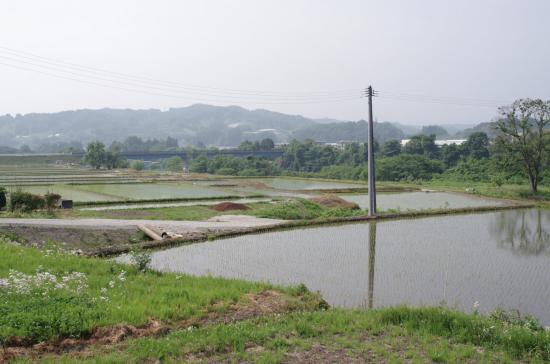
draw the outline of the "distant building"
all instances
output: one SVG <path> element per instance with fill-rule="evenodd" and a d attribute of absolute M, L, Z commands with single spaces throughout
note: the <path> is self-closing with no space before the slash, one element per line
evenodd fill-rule
<path fill-rule="evenodd" d="M 435 144 L 439 146 L 445 145 L 449 145 L 453 144 L 460 145 L 466 142 L 466 139 L 446 139 L 442 140 L 435 140 Z M 404 146 L 411 140 L 409 139 L 402 139 L 401 141 L 401 145 Z"/>

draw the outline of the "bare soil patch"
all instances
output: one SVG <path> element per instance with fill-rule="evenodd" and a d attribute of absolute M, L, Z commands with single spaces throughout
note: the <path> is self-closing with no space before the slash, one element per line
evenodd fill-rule
<path fill-rule="evenodd" d="M 211 206 L 213 210 L 224 212 L 222 211 L 242 210 L 246 210 L 250 209 L 247 205 L 239 203 L 231 202 L 224 202 Z"/>
<path fill-rule="evenodd" d="M 13 224 L 0 225 L 0 232 L 11 236 L 15 236 L 20 244 L 27 246 L 41 248 L 47 247 L 50 242 L 55 242 L 55 245 L 67 250 L 81 250 L 85 252 L 94 250 L 100 247 L 106 247 L 131 244 L 147 241 L 137 228 L 129 227 L 112 228 L 66 227 L 44 226 Z"/>
<path fill-rule="evenodd" d="M 324 195 L 320 196 L 311 198 L 312 201 L 329 208 L 345 208 L 349 209 L 356 210 L 360 209 L 359 205 L 353 202 L 347 201 L 335 195 Z"/>

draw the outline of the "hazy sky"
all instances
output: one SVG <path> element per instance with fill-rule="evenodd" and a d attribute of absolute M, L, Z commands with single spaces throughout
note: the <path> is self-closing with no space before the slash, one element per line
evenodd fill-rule
<path fill-rule="evenodd" d="M 65 0 L 0 0 L 0 46 L 74 64 L 172 83 L 151 82 L 61 66 L 46 59 L 23 58 L 0 47 L 0 114 L 11 113 L 48 112 L 81 108 L 165 108 L 186 106 L 198 102 L 259 108 L 308 116 L 355 120 L 366 118 L 367 102 L 357 96 L 370 83 L 385 97 L 374 100 L 376 119 L 414 124 L 439 123 L 475 123 L 491 119 L 496 113 L 495 105 L 521 97 L 550 98 L 550 0 L 437 0 L 349 1 L 253 0 L 209 1 Z M 80 82 L 54 77 L 50 74 L 81 80 Z M 450 100 L 461 105 L 441 104 Z"/>

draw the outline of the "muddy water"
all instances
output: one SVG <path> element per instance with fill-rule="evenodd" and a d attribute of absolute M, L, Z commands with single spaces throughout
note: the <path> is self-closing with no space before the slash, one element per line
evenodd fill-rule
<path fill-rule="evenodd" d="M 469 312 L 477 301 L 481 311 L 488 312 L 499 306 L 534 315 L 544 324 L 550 324 L 550 210 L 528 209 L 478 214 L 344 225 L 276 232 L 258 235 L 250 235 L 176 248 L 154 253 L 152 264 L 156 269 L 200 275 L 213 275 L 257 281 L 266 281 L 286 285 L 304 283 L 312 290 L 319 290 L 330 304 L 349 307 L 375 307 L 404 304 L 417 305 L 435 305 L 443 303 Z"/>

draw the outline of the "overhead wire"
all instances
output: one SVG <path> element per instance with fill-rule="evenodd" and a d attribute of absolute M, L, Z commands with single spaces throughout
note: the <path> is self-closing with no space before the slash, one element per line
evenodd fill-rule
<path fill-rule="evenodd" d="M 173 94 L 147 91 L 147 90 L 116 86 L 117 85 L 109 85 L 87 80 L 70 77 L 56 74 L 21 66 L 0 62 L 0 65 L 22 70 L 29 71 L 53 77 L 91 85 L 132 92 L 157 96 L 162 96 L 181 99 L 190 100 L 197 102 L 226 102 L 226 99 L 199 98 L 191 96 L 186 96 L 179 94 Z M 261 100 L 254 102 L 257 104 L 305 104 L 326 103 L 348 101 L 360 99 L 356 97 L 354 98 L 340 98 L 317 100 L 303 100 L 283 101 Z"/>
<path fill-rule="evenodd" d="M 0 46 L 0 52 L 5 52 L 1 57 L 10 61 L 26 63 L 38 67 L 52 69 L 59 72 L 75 74 L 84 77 L 90 77 L 111 82 L 116 82 L 131 83 L 135 86 L 146 87 L 153 87 L 159 89 L 165 89 L 186 91 L 207 96 L 239 97 L 243 96 L 270 99 L 278 99 L 282 98 L 291 100 L 298 99 L 317 99 L 347 97 L 358 95 L 361 91 L 348 89 L 348 90 L 307 92 L 281 92 L 249 90 L 226 89 L 213 87 L 184 84 L 177 82 L 160 80 L 115 72 L 92 67 L 84 66 L 35 55 Z"/>
<path fill-rule="evenodd" d="M 305 92 L 288 92 L 232 89 L 197 85 L 133 75 L 63 61 L 41 56 L 31 53 L 0 46 L 0 65 L 42 74 L 48 76 L 101 87 L 145 94 L 190 100 L 197 102 L 223 102 L 263 104 L 302 104 L 340 102 L 356 100 L 366 97 L 361 90 L 348 89 L 344 90 Z M 496 107 L 509 103 L 509 101 L 443 96 L 437 96 L 374 90 L 374 96 L 382 100 L 386 100 L 475 107 Z"/>

